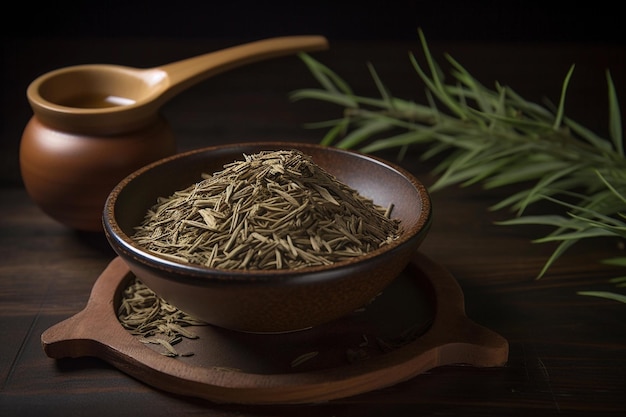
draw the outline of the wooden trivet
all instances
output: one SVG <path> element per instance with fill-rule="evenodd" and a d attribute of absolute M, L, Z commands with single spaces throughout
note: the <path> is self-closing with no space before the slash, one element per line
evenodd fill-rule
<path fill-rule="evenodd" d="M 140 341 L 123 328 L 116 313 L 123 291 L 134 276 L 120 258 L 115 258 L 102 273 L 95 283 L 86 306 L 81 312 L 47 329 L 41 336 L 44 352 L 51 358 L 97 357 L 151 386 L 171 393 L 201 398 L 220 403 L 263 404 L 289 404 L 319 402 L 346 397 L 390 386 L 413 377 L 438 366 L 460 364 L 482 367 L 504 366 L 508 358 L 508 342 L 498 334 L 473 322 L 465 314 L 463 292 L 453 276 L 445 269 L 424 255 L 417 253 L 407 269 L 380 295 L 366 307 L 334 322 L 306 330 L 277 334 L 254 334 L 231 331 L 208 325 L 188 328 L 200 337 L 176 345 L 176 350 L 193 352 L 192 356 L 168 357 Z"/>

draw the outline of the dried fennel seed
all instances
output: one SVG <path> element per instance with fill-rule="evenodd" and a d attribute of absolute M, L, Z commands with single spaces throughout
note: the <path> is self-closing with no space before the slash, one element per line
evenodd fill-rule
<path fill-rule="evenodd" d="M 128 330 L 132 335 L 139 336 L 142 343 L 161 345 L 164 349 L 163 355 L 172 357 L 181 356 L 189 356 L 193 353 L 179 354 L 174 346 L 184 338 L 197 339 L 197 335 L 190 331 L 186 327 L 207 324 L 190 316 L 168 303 L 158 296 L 142 282 L 134 278 L 124 290 L 120 306 L 118 310 L 118 319 L 124 328 Z"/>
<path fill-rule="evenodd" d="M 365 254 L 398 238 L 400 222 L 390 218 L 391 208 L 380 207 L 343 183 L 314 163 L 310 157 L 298 151 L 263 151 L 253 155 L 244 155 L 244 160 L 231 162 L 212 175 L 204 174 L 201 181 L 168 197 L 159 198 L 133 236 L 138 244 L 153 252 L 169 259 L 225 269 L 295 269 L 310 266 L 326 265 Z"/>

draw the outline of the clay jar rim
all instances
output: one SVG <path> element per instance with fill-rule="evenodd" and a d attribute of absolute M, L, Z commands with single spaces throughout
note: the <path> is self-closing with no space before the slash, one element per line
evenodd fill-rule
<path fill-rule="evenodd" d="M 155 268 L 165 273 L 161 277 L 173 281 L 205 286 L 237 282 L 244 283 L 273 283 L 288 282 L 293 284 L 324 280 L 333 280 L 348 275 L 355 268 L 363 269 L 364 265 L 377 262 L 379 257 L 388 257 L 391 262 L 409 246 L 417 247 L 424 238 L 430 228 L 432 221 L 431 199 L 425 186 L 410 173 L 397 165 L 375 156 L 362 154 L 354 151 L 303 143 L 275 142 L 251 142 L 238 144 L 221 145 L 193 150 L 167 157 L 145 166 L 127 176 L 110 193 L 106 201 L 103 214 L 103 224 L 106 237 L 115 251 L 148 268 Z M 402 177 L 414 187 L 421 203 L 418 221 L 403 230 L 399 238 L 390 243 L 356 258 L 338 262 L 330 265 L 314 266 L 297 269 L 263 270 L 247 270 L 211 268 L 195 264 L 183 264 L 153 255 L 135 243 L 131 237 L 125 233 L 117 222 L 118 198 L 130 184 L 149 174 L 152 170 L 174 164 L 184 159 L 203 153 L 210 153 L 236 150 L 241 153 L 258 151 L 262 148 L 267 150 L 274 149 L 298 149 L 305 152 L 309 149 L 313 149 L 349 155 L 381 166 Z"/>

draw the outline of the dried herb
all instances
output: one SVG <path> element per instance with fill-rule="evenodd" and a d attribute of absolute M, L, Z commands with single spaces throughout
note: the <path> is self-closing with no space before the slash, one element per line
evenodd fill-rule
<path fill-rule="evenodd" d="M 212 174 L 204 174 L 199 182 L 168 197 L 161 197 L 150 210 L 133 237 L 138 244 L 159 255 L 169 259 L 225 269 L 294 269 L 311 266 L 325 265 L 363 255 L 398 238 L 400 222 L 389 218 L 390 208 L 382 208 L 341 182 L 314 163 L 310 157 L 299 151 L 267 151 L 252 155 L 244 155 L 244 159 L 227 164 L 222 170 Z"/>
<path fill-rule="evenodd" d="M 118 309 L 118 319 L 124 328 L 128 330 L 131 334 L 139 337 L 141 342 L 147 344 L 158 344 L 164 348 L 164 355 L 173 357 L 178 356 L 190 356 L 191 353 L 179 354 L 174 346 L 184 338 L 196 339 L 197 335 L 186 328 L 190 326 L 206 325 L 207 324 L 188 315 L 159 297 L 143 283 L 134 277 L 123 293 L 121 303 Z"/>
<path fill-rule="evenodd" d="M 312 351 L 303 354 L 299 356 L 292 360 L 291 365 L 292 368 L 299 366 L 305 362 L 306 362 L 312 359 L 318 355 L 320 353 L 317 351 Z"/>

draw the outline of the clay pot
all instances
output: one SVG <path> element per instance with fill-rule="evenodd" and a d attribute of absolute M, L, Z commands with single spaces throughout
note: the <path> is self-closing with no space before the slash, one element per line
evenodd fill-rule
<path fill-rule="evenodd" d="M 239 66 L 270 58 L 299 52 L 325 49 L 328 45 L 325 38 L 318 36 L 294 36 L 263 40 L 229 48 L 154 68 L 140 69 L 114 65 L 83 65 L 63 68 L 44 74 L 33 81 L 28 88 L 27 97 L 34 114 L 23 132 L 20 148 L 20 165 L 23 182 L 33 201 L 52 218 L 73 229 L 88 231 L 102 231 L 102 213 L 108 194 L 126 176 L 145 165 L 176 153 L 176 142 L 171 130 L 159 112 L 163 104 L 178 93 L 211 76 Z"/>
<path fill-rule="evenodd" d="M 49 216 L 70 228 L 86 231 L 100 231 L 102 227 L 101 219 L 104 203 L 109 193 L 121 179 L 135 170 L 151 162 L 176 153 L 175 139 L 167 123 L 162 117 L 142 129 L 130 132 L 104 136 L 59 130 L 46 126 L 34 115 L 27 125 L 23 133 L 20 151 L 20 164 L 22 176 L 26 189 L 34 202 Z"/>

